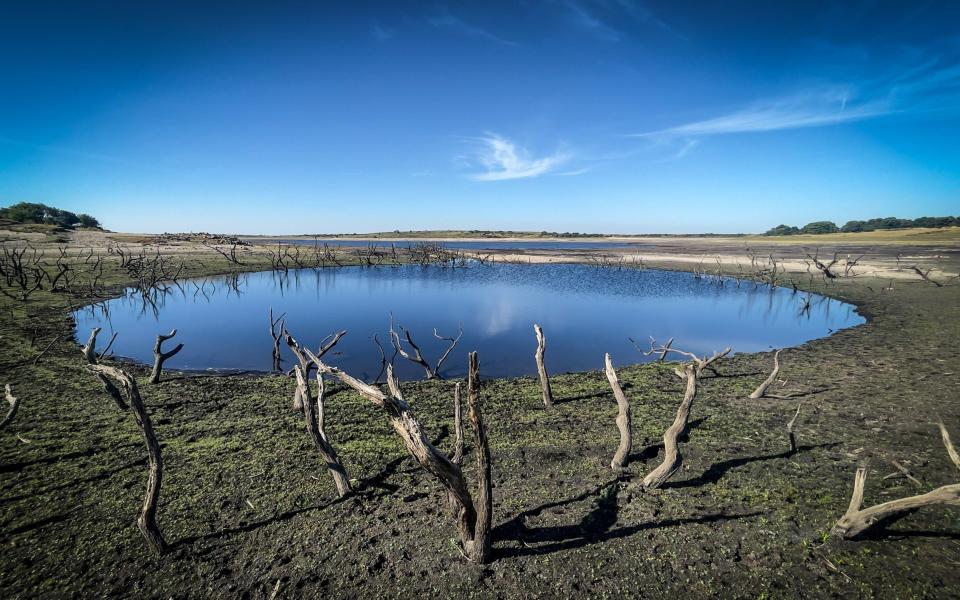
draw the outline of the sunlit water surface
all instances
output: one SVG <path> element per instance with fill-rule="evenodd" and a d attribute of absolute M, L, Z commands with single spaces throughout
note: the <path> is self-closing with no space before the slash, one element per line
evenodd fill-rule
<path fill-rule="evenodd" d="M 329 333 L 343 329 L 349 331 L 327 360 L 356 376 L 370 380 L 381 370 L 381 356 L 372 338 L 376 334 L 390 357 L 392 353 L 387 334 L 391 312 L 396 323 L 409 330 L 428 361 L 435 362 L 448 344 L 433 337 L 434 327 L 442 336 L 454 336 L 462 323 L 463 337 L 443 368 L 444 377 L 464 376 L 467 351 L 478 350 L 484 377 L 529 375 L 535 373 L 533 323 L 540 323 L 547 337 L 547 368 L 554 373 L 600 369 L 607 351 L 618 365 L 647 360 L 627 338 L 631 337 L 647 347 L 651 336 L 662 342 L 673 336 L 675 347 L 704 354 L 729 346 L 739 353 L 796 345 L 866 321 L 851 304 L 813 295 L 805 311 L 806 293 L 725 279 L 721 286 L 715 278 L 696 279 L 692 274 L 668 271 L 600 268 L 584 265 L 471 264 L 467 269 L 415 266 L 331 269 L 251 273 L 228 277 L 210 277 L 182 282 L 150 303 L 135 292 L 75 312 L 78 340 L 84 341 L 92 327 L 103 326 L 102 341 L 119 332 L 112 350 L 118 355 L 150 363 L 155 336 L 175 328 L 184 350 L 166 363 L 169 368 L 269 370 L 272 366 L 268 311 L 271 306 L 276 316 L 285 313 L 286 326 L 298 340 L 315 348 Z M 397 357 L 398 373 L 402 379 L 422 378 L 424 370 Z M 284 367 L 292 366 L 292 356 L 284 346 Z"/>

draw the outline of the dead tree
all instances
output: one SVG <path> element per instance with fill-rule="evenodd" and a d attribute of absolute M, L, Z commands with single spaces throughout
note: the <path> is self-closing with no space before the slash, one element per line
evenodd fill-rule
<path fill-rule="evenodd" d="M 273 341 L 272 359 L 273 363 L 273 371 L 278 372 L 282 370 L 281 362 L 280 341 L 284 328 L 284 322 L 285 312 L 275 320 L 273 317 L 272 307 L 270 307 L 269 312 L 270 334 Z M 306 372 L 305 376 L 310 376 Z"/>
<path fill-rule="evenodd" d="M 453 424 L 455 437 L 453 451 L 450 457 L 450 461 L 459 468 L 462 466 L 462 460 L 464 452 L 464 434 L 461 401 L 460 392 L 461 386 L 460 382 L 456 382 L 454 390 L 454 416 Z M 453 518 L 457 518 L 458 514 L 458 504 L 456 496 L 449 490 L 447 496 L 448 508 L 450 513 Z"/>
<path fill-rule="evenodd" d="M 157 336 L 153 350 L 155 357 L 154 364 L 149 381 L 152 384 L 159 383 L 164 362 L 182 350 L 184 344 L 180 343 L 171 350 L 166 352 L 162 351 L 162 343 L 176 336 L 177 330 L 173 329 L 169 334 L 165 335 L 161 334 Z"/>
<path fill-rule="evenodd" d="M 403 331 L 407 343 L 413 351 L 413 356 L 404 350 L 398 333 L 394 328 L 391 320 L 389 335 L 392 343 L 397 353 L 404 358 L 424 368 L 428 379 L 443 379 L 440 371 L 442 366 L 461 339 L 463 332 L 462 324 L 460 324 L 457 337 L 442 337 L 435 328 L 432 335 L 439 340 L 450 342 L 450 346 L 446 349 L 434 367 L 423 357 L 420 347 L 413 341 L 410 331 L 400 327 Z"/>
<path fill-rule="evenodd" d="M 818 247 L 813 256 L 809 252 L 805 252 L 808 259 L 810 259 L 816 267 L 823 275 L 827 279 L 835 279 L 839 276 L 830 269 L 839 261 L 838 254 L 840 253 L 835 252 L 832 259 L 829 263 L 825 263 L 819 260 L 819 249 Z"/>
<path fill-rule="evenodd" d="M 846 539 L 855 538 L 882 521 L 923 507 L 942 504 L 955 504 L 960 498 L 960 483 L 945 485 L 924 494 L 898 499 L 863 509 L 863 497 L 867 471 L 866 467 L 859 467 L 856 473 L 853 492 L 849 506 L 846 512 L 831 529 L 831 534 Z"/>
<path fill-rule="evenodd" d="M 101 328 L 97 327 L 92 330 L 86 345 L 81 348 L 81 352 L 88 364 L 96 365 L 110 347 L 117 334 L 116 331 L 111 338 L 110 342 L 103 353 L 98 354 L 96 351 L 96 341 Z M 101 373 L 97 372 L 95 374 L 107 393 L 114 401 L 118 408 L 122 410 L 127 410 L 128 406 L 124 400 L 120 391 L 110 379 Z"/>
<path fill-rule="evenodd" d="M 88 367 L 95 372 L 115 380 L 125 393 L 145 441 L 148 453 L 148 476 L 147 487 L 143 505 L 138 521 L 138 526 L 150 546 L 159 553 L 167 551 L 167 545 L 156 522 L 157 508 L 162 480 L 163 468 L 161 448 L 154 431 L 150 417 L 142 401 L 135 379 L 121 369 L 104 365 L 94 364 Z"/>
<path fill-rule="evenodd" d="M 611 468 L 618 471 L 624 468 L 632 446 L 632 421 L 630 405 L 622 389 L 608 352 L 605 356 L 605 373 L 614 394 L 618 407 L 618 414 L 616 421 L 620 436 L 620 444 L 611 462 Z"/>
<path fill-rule="evenodd" d="M 537 348 L 535 353 L 535 357 L 542 393 L 542 399 L 545 407 L 549 407 L 553 405 L 553 397 L 548 374 L 544 362 L 545 347 L 546 343 L 542 328 L 537 324 L 533 325 L 537 340 Z"/>
<path fill-rule="evenodd" d="M 917 266 L 912 266 L 911 269 L 920 276 L 923 280 L 928 282 L 937 287 L 943 287 L 942 283 L 936 281 L 929 277 L 929 273 L 933 270 L 931 268 L 924 272 Z"/>
<path fill-rule="evenodd" d="M 309 401 L 310 396 L 309 391 L 309 378 L 314 365 L 312 361 L 304 350 L 288 331 L 284 330 L 282 332 L 286 343 L 298 360 L 301 369 L 304 375 L 304 379 L 306 384 L 307 396 L 303 396 L 299 384 L 296 388 L 293 401 L 293 410 L 303 410 L 304 400 Z M 321 358 L 331 350 L 347 332 L 343 330 L 331 335 L 321 341 L 321 345 L 316 355 L 317 357 Z"/>
<path fill-rule="evenodd" d="M 482 563 L 489 559 L 490 547 L 491 503 L 490 459 L 487 441 L 478 405 L 479 399 L 478 363 L 476 353 L 471 351 L 469 361 L 468 402 L 469 415 L 474 432 L 478 467 L 478 502 L 474 504 L 461 468 L 431 444 L 424 429 L 403 397 L 391 365 L 387 366 L 388 394 L 355 378 L 334 367 L 328 366 L 315 356 L 311 356 L 320 373 L 331 375 L 359 393 L 377 407 L 382 408 L 413 458 L 445 488 L 454 504 L 463 553 L 471 561 Z"/>
<path fill-rule="evenodd" d="M 777 349 L 774 353 L 774 368 L 770 374 L 749 396 L 750 399 L 758 399 L 764 397 L 766 391 L 773 383 L 779 373 L 780 368 L 779 361 L 779 355 L 782 349 Z"/>
<path fill-rule="evenodd" d="M 12 395 L 12 390 L 10 384 L 5 384 L 5 397 L 10 407 L 6 415 L 0 423 L 0 430 L 6 427 L 14 418 L 19 408 L 20 400 Z"/>
<path fill-rule="evenodd" d="M 714 362 L 725 356 L 732 350 L 728 347 L 722 351 L 715 353 L 709 358 L 701 358 L 692 353 L 672 348 L 667 350 L 688 357 L 692 362 L 684 365 L 683 374 L 686 381 L 686 387 L 684 397 L 678 409 L 674 422 L 665 432 L 663 438 L 664 442 L 665 456 L 663 462 L 643 479 L 641 485 L 647 489 L 658 488 L 672 476 L 682 463 L 682 457 L 679 451 L 678 440 L 686 430 L 691 407 L 697 392 L 697 383 L 704 370 Z"/>
<path fill-rule="evenodd" d="M 303 414 L 305 419 L 307 431 L 331 473 L 339 497 L 345 497 L 352 492 L 346 470 L 339 459 L 335 450 L 326 436 L 324 425 L 324 411 L 325 389 L 323 375 L 317 372 L 318 389 L 316 412 L 315 414 L 304 372 L 299 365 L 295 365 L 294 370 L 300 395 L 303 399 Z"/>

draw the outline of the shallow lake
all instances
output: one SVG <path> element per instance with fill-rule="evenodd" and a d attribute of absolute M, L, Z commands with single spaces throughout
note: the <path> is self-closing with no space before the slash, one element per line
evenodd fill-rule
<path fill-rule="evenodd" d="M 391 313 L 396 324 L 409 330 L 428 361 L 434 364 L 448 344 L 433 337 L 434 327 L 442 336 L 455 336 L 462 323 L 463 337 L 441 371 L 446 378 L 465 375 L 467 351 L 478 350 L 483 377 L 535 375 L 533 322 L 542 325 L 547 338 L 546 364 L 551 373 L 600 369 L 607 351 L 618 365 L 647 361 L 627 337 L 648 348 L 651 336 L 662 342 L 674 337 L 674 347 L 705 354 L 731 346 L 735 352 L 750 352 L 795 345 L 865 322 L 852 305 L 813 294 L 805 311 L 806 293 L 725 279 L 723 283 L 682 272 L 607 268 L 568 264 L 537 265 L 475 264 L 457 269 L 427 266 L 328 269 L 254 273 L 185 281 L 147 303 L 137 291 L 76 311 L 77 337 L 82 343 L 95 325 L 103 327 L 101 349 L 114 331 L 119 334 L 112 348 L 116 355 L 151 363 L 155 335 L 177 328 L 178 334 L 165 348 L 183 341 L 185 349 L 166 363 L 167 368 L 270 370 L 272 362 L 267 310 L 272 306 L 275 316 L 286 313 L 286 326 L 299 341 L 316 349 L 325 336 L 340 329 L 349 331 L 326 360 L 356 376 L 371 381 L 380 371 L 382 357 L 372 338 L 376 333 L 389 358 L 393 354 L 387 333 Z M 424 369 L 397 356 L 398 374 L 403 379 L 422 378 Z M 293 358 L 284 344 L 284 368 L 291 367 Z"/>

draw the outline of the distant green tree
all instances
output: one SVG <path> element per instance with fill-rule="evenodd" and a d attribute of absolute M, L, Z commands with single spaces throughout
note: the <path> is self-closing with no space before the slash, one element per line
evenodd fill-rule
<path fill-rule="evenodd" d="M 781 224 L 767 231 L 764 235 L 771 236 L 775 236 L 796 235 L 801 231 L 796 227 L 790 226 L 783 224 Z"/>
<path fill-rule="evenodd" d="M 98 220 L 90 215 L 82 213 L 78 215 L 78 221 L 80 226 L 90 228 L 99 228 L 100 224 Z"/>
<path fill-rule="evenodd" d="M 4 208 L 0 208 L 0 218 L 22 223 L 52 224 L 62 228 L 71 228 L 79 223 L 84 226 L 99 227 L 97 220 L 89 215 L 80 215 L 64 210 L 38 203 L 29 203 L 23 202 Z M 81 221 L 93 224 L 85 226 Z"/>
<path fill-rule="evenodd" d="M 865 222 L 858 220 L 849 221 L 841 227 L 841 232 L 849 233 L 856 232 L 860 232 L 865 231 Z"/>
<path fill-rule="evenodd" d="M 830 221 L 818 221 L 809 223 L 802 228 L 801 228 L 800 232 L 806 234 L 818 234 L 835 233 L 840 231 L 836 224 Z"/>

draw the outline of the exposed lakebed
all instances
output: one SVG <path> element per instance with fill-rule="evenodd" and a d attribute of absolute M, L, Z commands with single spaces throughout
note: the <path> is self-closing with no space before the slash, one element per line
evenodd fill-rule
<path fill-rule="evenodd" d="M 575 264 L 516 265 L 471 263 L 466 269 L 416 265 L 370 268 L 351 267 L 217 276 L 185 281 L 148 301 L 133 289 L 121 296 L 75 312 L 78 339 L 85 339 L 92 327 L 101 326 L 106 334 L 119 333 L 112 349 L 117 355 L 150 363 L 155 335 L 177 328 L 178 336 L 167 344 L 184 343 L 184 350 L 167 362 L 167 368 L 269 370 L 272 366 L 268 311 L 272 306 L 275 316 L 285 313 L 285 325 L 297 339 L 315 349 L 325 336 L 340 329 L 349 332 L 327 357 L 328 362 L 369 381 L 378 375 L 382 358 L 373 338 L 376 334 L 389 359 L 393 353 L 388 335 L 391 313 L 396 324 L 410 331 L 428 361 L 434 364 L 450 343 L 434 337 L 434 328 L 442 337 L 456 336 L 462 324 L 463 336 L 441 371 L 446 378 L 464 375 L 468 350 L 479 351 L 483 377 L 504 377 L 535 374 L 533 322 L 541 324 L 547 337 L 547 368 L 552 372 L 582 371 L 602 368 L 604 352 L 610 352 L 616 365 L 647 360 L 628 338 L 646 347 L 651 336 L 662 342 L 672 337 L 675 347 L 704 354 L 729 346 L 739 353 L 796 345 L 866 321 L 851 305 L 826 297 L 730 279 L 700 278 L 686 272 L 604 268 Z M 422 378 L 423 369 L 397 356 L 398 375 L 404 379 Z M 292 366 L 292 356 L 284 346 L 284 368 Z"/>

